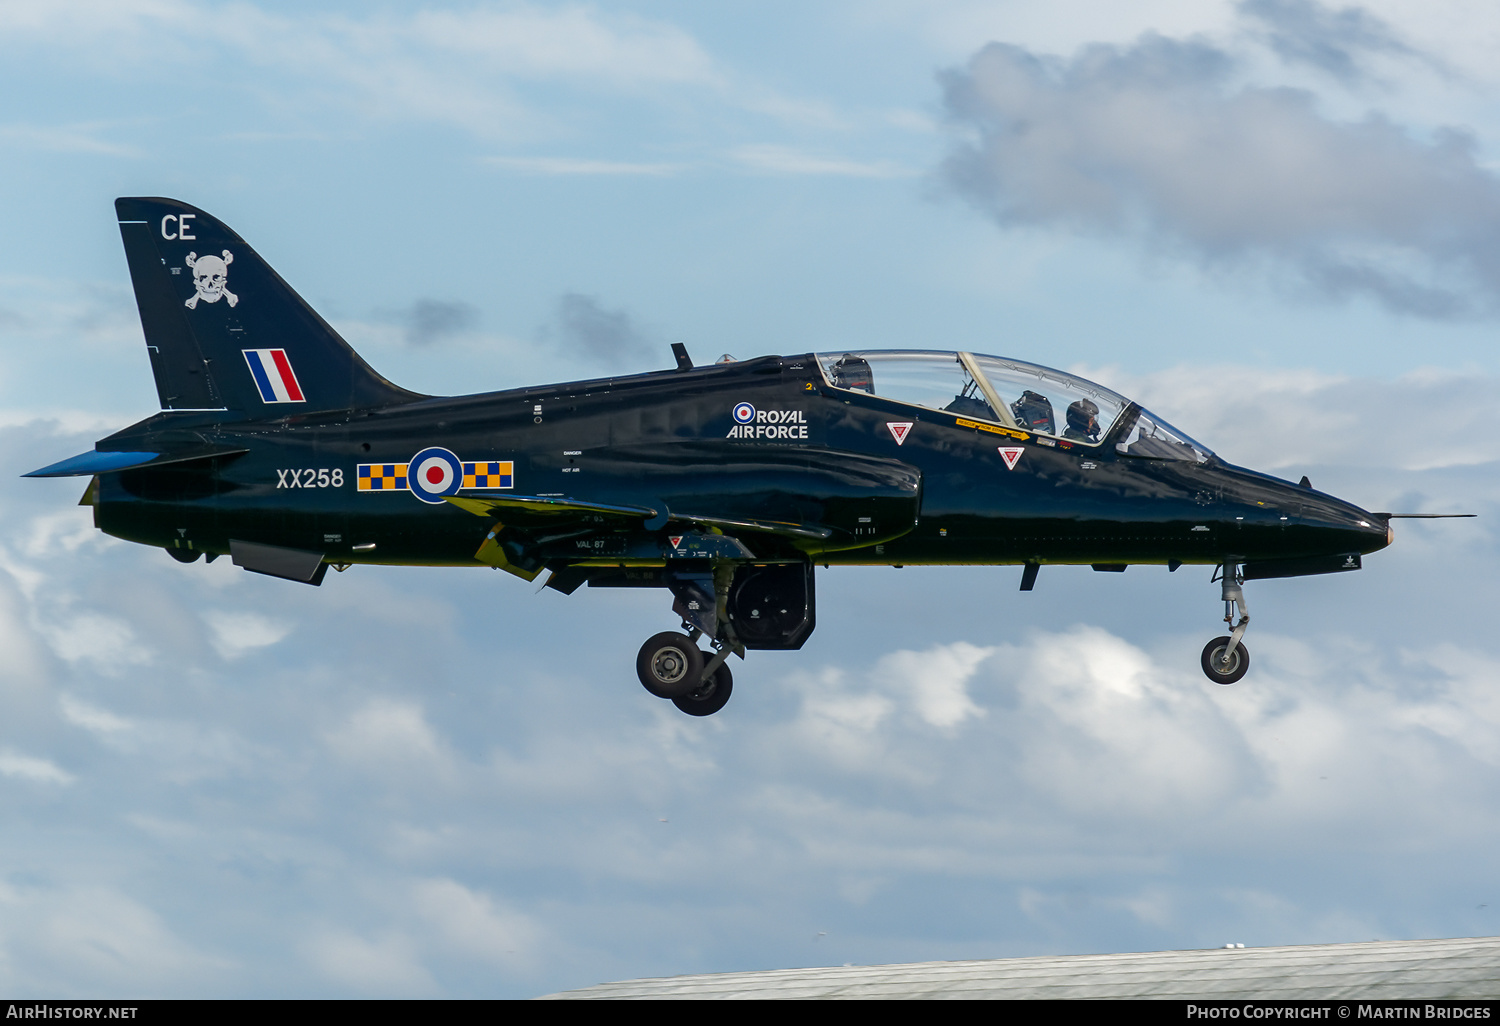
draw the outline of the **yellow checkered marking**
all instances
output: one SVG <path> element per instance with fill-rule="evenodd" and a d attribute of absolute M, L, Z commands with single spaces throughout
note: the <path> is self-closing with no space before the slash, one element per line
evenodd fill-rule
<path fill-rule="evenodd" d="M 408 464 L 398 463 L 394 464 L 358 464 L 357 491 L 383 491 L 408 490 L 407 476 Z"/>
<path fill-rule="evenodd" d="M 509 489 L 513 487 L 513 461 L 491 461 L 485 462 L 463 463 L 462 489 Z"/>

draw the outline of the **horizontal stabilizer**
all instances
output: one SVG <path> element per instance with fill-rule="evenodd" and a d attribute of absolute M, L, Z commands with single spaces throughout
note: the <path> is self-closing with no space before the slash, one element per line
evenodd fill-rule
<path fill-rule="evenodd" d="M 165 453 L 134 451 L 93 451 L 81 454 L 21 476 L 38 478 L 53 477 L 86 476 L 179 463 L 211 458 L 239 455 L 250 451 L 244 448 L 204 445 Z"/>

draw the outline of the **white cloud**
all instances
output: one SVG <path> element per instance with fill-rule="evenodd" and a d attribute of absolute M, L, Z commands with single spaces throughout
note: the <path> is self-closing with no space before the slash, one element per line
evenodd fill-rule
<path fill-rule="evenodd" d="M 252 612 L 207 611 L 203 615 L 211 630 L 214 648 L 226 660 L 237 659 L 254 650 L 274 645 L 286 638 L 293 630 L 293 624 Z"/>
<path fill-rule="evenodd" d="M 134 158 L 142 157 L 142 152 L 138 147 L 111 142 L 99 136 L 110 126 L 100 124 L 82 125 L 42 125 L 10 124 L 0 126 L 0 142 L 16 149 L 31 149 L 63 153 L 73 153 Z"/>
<path fill-rule="evenodd" d="M 58 656 L 70 663 L 88 663 L 104 675 L 119 675 L 126 667 L 148 663 L 153 659 L 150 650 L 138 643 L 134 629 L 123 620 L 95 612 L 84 612 L 57 618 L 55 623 L 45 622 L 39 625 L 40 632 Z"/>
<path fill-rule="evenodd" d="M 895 703 L 888 697 L 870 693 L 860 694 L 855 687 L 846 686 L 843 671 L 829 668 L 816 675 L 806 673 L 798 674 L 799 690 L 803 692 L 799 714 L 793 729 L 805 749 L 833 762 L 852 769 L 878 765 L 884 746 L 879 731 L 895 709 Z"/>
<path fill-rule="evenodd" d="M 59 696 L 59 707 L 66 721 L 76 726 L 94 733 L 105 735 L 124 733 L 133 729 L 134 725 L 130 721 L 115 714 L 67 694 Z"/>
<path fill-rule="evenodd" d="M 672 163 L 643 163 L 559 157 L 496 157 L 485 158 L 486 163 L 499 167 L 531 174 L 555 176 L 637 176 L 658 177 L 675 175 L 686 169 L 687 165 Z"/>
<path fill-rule="evenodd" d="M 1241 740 L 1223 717 L 1216 695 L 1209 695 L 1188 675 L 1195 670 L 1158 667 L 1146 653 L 1098 628 L 1081 627 L 1064 634 L 1041 634 L 1026 646 L 1006 646 L 993 659 L 1000 679 L 1018 695 L 1021 729 L 1015 731 L 1021 773 L 1031 787 L 1088 816 L 1159 816 L 1196 810 L 1208 812 L 1247 788 L 1254 776 Z"/>
<path fill-rule="evenodd" d="M 46 759 L 23 755 L 12 751 L 0 750 L 0 775 L 16 779 L 40 783 L 59 784 L 71 784 L 75 777 Z"/>
<path fill-rule="evenodd" d="M 390 699 L 374 699 L 352 714 L 344 724 L 326 734 L 328 745 L 343 760 L 372 769 L 403 773 L 414 770 L 445 773 L 451 768 L 452 757 L 426 720 L 421 706 L 413 702 Z"/>
<path fill-rule="evenodd" d="M 440 943 L 458 955 L 506 968 L 533 964 L 539 936 L 538 928 L 529 918 L 503 906 L 488 895 L 472 890 L 450 879 L 437 878 L 420 881 L 413 887 L 413 898 L 418 915 L 433 928 Z"/>
<path fill-rule="evenodd" d="M 974 703 L 967 691 L 967 684 L 981 663 L 995 652 L 995 648 L 984 648 L 961 642 L 920 652 L 902 651 L 882 657 L 872 676 L 911 703 L 920 718 L 932 726 L 950 730 L 969 718 L 984 716 L 985 712 Z"/>
<path fill-rule="evenodd" d="M 374 938 L 368 938 L 348 930 L 335 928 L 322 931 L 303 943 L 304 952 L 317 970 L 336 983 L 368 996 L 412 996 L 433 994 L 438 990 L 432 975 L 422 963 L 415 944 L 410 938 L 395 932 L 385 932 Z"/>
<path fill-rule="evenodd" d="M 233 963 L 177 936 L 156 910 L 113 887 L 94 885 L 67 889 L 19 889 L 8 896 L 5 930 L 13 949 L 12 987 L 27 979 L 50 982 L 50 991 L 101 992 L 135 997 L 160 994 L 164 990 L 205 996 L 223 985 Z"/>
<path fill-rule="evenodd" d="M 735 147 L 730 154 L 731 159 L 751 169 L 779 174 L 863 178 L 890 178 L 913 177 L 917 172 L 888 161 L 857 161 L 844 158 L 807 153 L 791 147 L 773 144 L 758 144 Z"/>
<path fill-rule="evenodd" d="M 716 75 L 711 58 L 689 34 L 673 25 L 628 14 L 611 14 L 584 6 L 540 7 L 521 5 L 499 9 L 474 7 L 462 12 L 423 9 L 406 22 L 374 30 L 391 33 L 386 45 L 413 38 L 438 51 L 469 56 L 484 67 L 517 76 L 547 78 L 595 78 L 616 86 L 713 82 Z M 367 38 L 372 31 L 366 27 L 357 37 Z"/>
<path fill-rule="evenodd" d="M 1391 381 L 1335 375 L 1304 369 L 1184 365 L 1144 376 L 1112 368 L 1074 367 L 1075 371 L 1128 395 L 1236 464 L 1272 471 L 1309 466 L 1374 466 L 1415 471 L 1487 464 L 1500 460 L 1500 435 L 1492 430 L 1490 408 L 1500 383 L 1488 374 L 1462 371 L 1414 370 Z M 1394 425 L 1422 423 L 1440 444 L 1404 444 L 1389 437 Z"/>
<path fill-rule="evenodd" d="M 371 119 L 414 118 L 448 124 L 482 135 L 546 128 L 515 92 L 527 82 L 569 83 L 607 92 L 718 87 L 719 75 L 710 56 L 690 34 L 668 22 L 576 4 L 471 6 L 464 10 L 423 9 L 407 14 L 368 12 L 356 16 L 307 12 L 284 14 L 251 3 L 190 4 L 176 0 L 115 4 L 76 0 L 72 3 L 11 5 L 0 13 L 0 36 L 38 51 L 69 51 L 86 56 L 92 70 L 172 67 L 225 90 L 244 71 L 258 77 L 257 90 L 275 92 L 265 73 L 270 69 L 293 76 L 296 104 L 353 108 Z M 75 128 L 12 129 L 33 145 L 101 148 L 109 146 Z"/>

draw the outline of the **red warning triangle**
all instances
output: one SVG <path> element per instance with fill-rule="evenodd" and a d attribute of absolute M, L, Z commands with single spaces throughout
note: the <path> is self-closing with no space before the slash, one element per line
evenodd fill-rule
<path fill-rule="evenodd" d="M 1004 460 L 1008 469 L 1014 470 L 1018 463 L 1024 451 L 1023 447 L 999 447 L 998 451 Z"/>
<path fill-rule="evenodd" d="M 669 540 L 673 548 L 678 548 L 683 536 L 680 535 L 676 536 L 669 536 Z"/>
<path fill-rule="evenodd" d="M 898 446 L 902 445 L 914 422 L 888 422 L 887 426 L 894 438 Z"/>

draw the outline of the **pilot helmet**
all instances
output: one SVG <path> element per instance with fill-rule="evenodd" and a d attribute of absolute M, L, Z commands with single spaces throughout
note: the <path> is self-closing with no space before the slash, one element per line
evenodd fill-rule
<path fill-rule="evenodd" d="M 1099 409 L 1095 403 L 1087 399 L 1081 399 L 1070 404 L 1067 409 L 1067 424 L 1069 428 L 1077 431 L 1089 439 L 1097 439 L 1099 431 L 1099 425 L 1097 419 Z"/>

